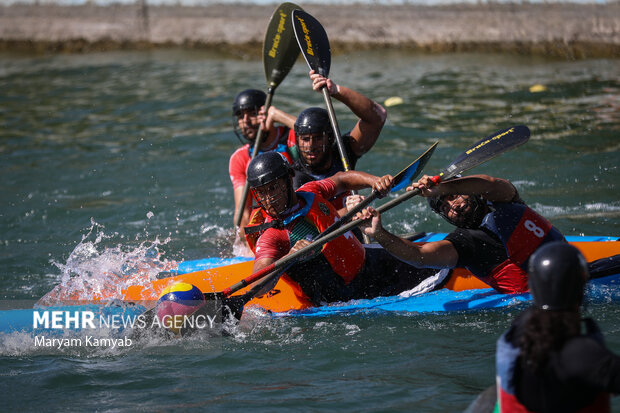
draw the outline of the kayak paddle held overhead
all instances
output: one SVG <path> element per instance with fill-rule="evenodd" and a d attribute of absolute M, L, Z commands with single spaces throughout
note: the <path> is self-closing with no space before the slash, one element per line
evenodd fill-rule
<path fill-rule="evenodd" d="M 331 62 L 331 53 L 329 41 L 326 33 L 322 25 L 310 14 L 302 10 L 294 10 L 292 14 L 292 23 L 295 36 L 303 57 L 310 69 L 327 78 L 329 74 Z M 328 113 L 343 166 L 345 171 L 350 170 L 348 158 L 343 143 L 338 124 L 327 87 L 323 87 L 322 91 Z"/>
<path fill-rule="evenodd" d="M 302 10 L 295 10 L 292 14 L 292 23 L 296 39 L 302 54 L 309 68 L 327 79 L 329 74 L 331 63 L 331 51 L 328 36 L 321 23 L 308 13 Z M 326 86 L 322 88 L 322 92 L 330 121 L 334 135 L 335 141 L 344 171 L 349 171 L 351 168 L 332 103 L 328 88 Z M 364 235 L 364 243 L 370 243 L 368 237 Z M 352 191 L 353 195 L 357 192 Z"/>
<path fill-rule="evenodd" d="M 290 17 L 293 11 L 302 9 L 297 5 L 288 1 L 279 5 L 272 15 L 266 33 L 263 45 L 263 61 L 268 90 L 265 103 L 265 113 L 267 114 L 273 98 L 276 89 L 290 71 L 299 55 L 299 49 L 296 44 Z M 264 131 L 259 127 L 255 141 L 251 157 L 252 159 L 258 154 L 260 146 L 262 142 Z M 246 180 L 243 192 L 241 205 L 245 205 L 249 190 L 249 186 Z M 243 212 L 243 208 L 239 208 L 235 221 L 235 227 L 240 225 Z"/>
<path fill-rule="evenodd" d="M 269 93 L 273 94 L 273 90 L 281 83 L 292 68 L 299 55 L 299 51 L 297 47 L 291 23 L 291 15 L 294 10 L 301 10 L 301 7 L 293 3 L 286 2 L 279 5 L 272 16 L 265 36 L 263 48 L 263 59 L 265 74 L 270 92 Z"/>

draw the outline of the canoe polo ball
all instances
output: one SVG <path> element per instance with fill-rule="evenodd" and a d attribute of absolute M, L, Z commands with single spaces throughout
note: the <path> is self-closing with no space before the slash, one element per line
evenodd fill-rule
<path fill-rule="evenodd" d="M 191 284 L 180 282 L 171 285 L 165 288 L 158 299 L 157 306 L 157 316 L 161 324 L 177 335 L 183 325 L 186 316 L 187 317 L 206 304 L 203 293 L 195 286 Z"/>

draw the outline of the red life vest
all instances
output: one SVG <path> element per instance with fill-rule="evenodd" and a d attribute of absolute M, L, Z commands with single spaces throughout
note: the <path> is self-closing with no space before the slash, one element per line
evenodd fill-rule
<path fill-rule="evenodd" d="M 320 252 L 326 259 L 334 273 L 341 277 L 347 284 L 353 280 L 363 267 L 365 258 L 365 251 L 363 246 L 350 231 L 324 245 Z M 291 234 L 297 226 L 307 225 L 315 234 L 322 232 L 338 219 L 338 215 L 333 205 L 319 195 L 313 193 L 297 191 L 296 195 L 305 201 L 305 206 L 288 222 L 284 221 L 284 228 L 288 233 L 292 243 L 304 237 L 297 235 L 295 240 L 291 239 Z M 259 222 L 261 216 L 267 222 L 274 221 L 271 217 L 260 211 L 254 210 L 252 214 L 251 223 Z M 261 234 L 246 236 L 249 245 L 253 252 L 255 251 L 256 243 Z"/>
<path fill-rule="evenodd" d="M 530 256 L 543 244 L 551 241 L 564 240 L 563 235 L 546 219 L 524 204 L 520 203 L 493 203 L 493 212 L 486 215 L 481 226 L 488 229 L 497 235 L 505 246 L 508 259 L 494 268 L 492 272 L 485 277 L 480 277 L 483 281 L 502 293 L 519 293 L 528 291 L 528 276 L 526 270 Z"/>

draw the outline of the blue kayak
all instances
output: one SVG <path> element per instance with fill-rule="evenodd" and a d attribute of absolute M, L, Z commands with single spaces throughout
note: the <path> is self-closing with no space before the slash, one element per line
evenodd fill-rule
<path fill-rule="evenodd" d="M 347 313 L 403 312 L 410 313 L 441 313 L 459 311 L 474 311 L 519 305 L 532 299 L 529 294 L 506 295 L 498 293 L 491 288 L 456 291 L 445 288 L 429 292 L 405 292 L 398 296 L 380 297 L 369 300 L 356 300 L 344 303 L 337 303 L 301 310 L 272 313 L 276 316 L 297 317 L 316 317 Z M 590 280 L 587 295 L 589 299 L 594 301 L 609 302 L 620 300 L 620 270 L 616 259 L 616 265 L 599 272 L 598 278 Z M 0 311 L 0 333 L 19 331 L 32 332 L 36 310 L 26 308 Z M 119 315 L 124 316 L 135 316 L 144 311 L 144 307 L 133 305 L 118 305 L 106 306 L 99 304 L 91 304 L 86 306 L 62 306 L 45 309 L 60 311 L 88 311 L 107 316 Z M 181 263 L 173 273 L 182 274 L 251 260 L 249 258 L 235 257 L 226 259 L 218 258 L 209 258 Z M 617 241 L 618 237 L 570 237 L 566 239 L 571 242 L 586 242 Z M 428 233 L 415 241 L 426 242 L 443 239 L 446 233 Z"/>

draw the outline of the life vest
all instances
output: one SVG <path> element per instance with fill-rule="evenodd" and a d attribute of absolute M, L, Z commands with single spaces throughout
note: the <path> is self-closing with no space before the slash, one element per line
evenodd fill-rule
<path fill-rule="evenodd" d="M 275 151 L 283 155 L 292 166 L 295 158 L 295 152 L 296 148 L 289 147 L 288 142 L 290 142 L 290 136 L 292 133 L 294 138 L 294 132 L 293 130 L 283 126 L 279 126 L 276 128 L 277 132 L 277 144 L 274 148 L 264 151 L 259 149 L 259 155 L 266 152 Z M 247 149 L 249 158 L 251 161 L 254 148 L 254 145 L 247 144 Z"/>
<path fill-rule="evenodd" d="M 488 276 L 479 278 L 500 292 L 507 293 L 518 293 L 528 291 L 527 274 L 527 267 L 530 257 L 542 244 L 552 241 L 564 240 L 564 236 L 546 219 L 523 203 L 492 203 L 494 210 L 485 216 L 481 226 L 496 234 L 505 246 L 508 259 L 494 268 Z"/>
<path fill-rule="evenodd" d="M 533 413 L 517 400 L 516 390 L 513 384 L 513 379 L 515 372 L 515 367 L 518 362 L 518 358 L 520 354 L 520 349 L 512 344 L 507 338 L 508 331 L 499 338 L 497 343 L 496 358 L 496 369 L 497 403 L 495 412 L 502 413 Z M 604 392 L 600 392 L 595 399 L 592 404 L 577 411 L 579 413 L 604 413 L 610 411 L 610 397 L 608 393 Z M 588 331 L 587 336 L 601 342 L 602 334 L 596 325 L 593 320 L 586 320 L 586 324 Z"/>
<path fill-rule="evenodd" d="M 362 269 L 365 259 L 365 251 L 363 246 L 351 232 L 347 233 L 326 243 L 316 257 L 309 260 L 310 264 L 316 262 L 316 270 L 320 269 L 320 279 L 325 280 L 324 284 L 337 285 L 348 285 Z M 298 240 L 311 238 L 325 230 L 338 219 L 336 209 L 327 201 L 319 195 L 308 192 L 296 191 L 297 196 L 305 201 L 304 207 L 284 220 L 281 224 L 288 232 L 291 248 Z M 303 289 L 314 303 L 318 302 L 316 297 L 326 294 L 320 294 L 316 291 L 310 291 L 309 283 L 305 283 L 303 279 L 313 278 L 313 274 L 303 273 L 297 273 L 295 264 L 287 273 L 288 278 L 301 285 Z M 264 231 L 257 233 L 246 235 L 250 248 L 255 251 L 257 240 Z M 263 218 L 266 223 L 273 221 L 271 217 L 255 210 L 252 214 L 255 223 Z M 327 265 L 321 265 L 324 261 Z"/>

